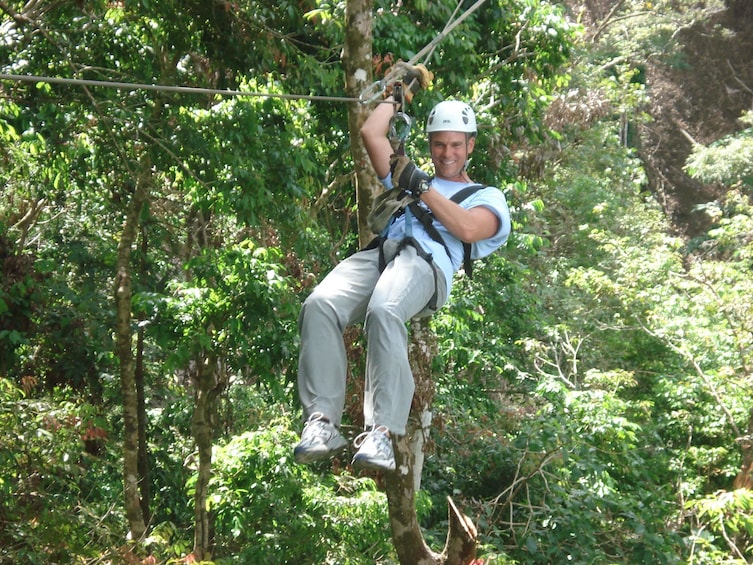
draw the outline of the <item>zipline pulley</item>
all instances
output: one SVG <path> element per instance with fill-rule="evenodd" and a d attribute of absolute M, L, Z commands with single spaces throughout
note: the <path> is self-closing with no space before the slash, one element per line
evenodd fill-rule
<path fill-rule="evenodd" d="M 411 65 L 402 61 L 398 61 L 394 65 L 383 79 L 375 82 L 361 92 L 359 96 L 359 100 L 361 104 L 368 104 L 380 100 L 384 94 L 391 87 L 395 88 L 410 71 Z M 402 99 L 399 103 L 396 98 L 395 103 L 397 104 L 402 103 Z"/>

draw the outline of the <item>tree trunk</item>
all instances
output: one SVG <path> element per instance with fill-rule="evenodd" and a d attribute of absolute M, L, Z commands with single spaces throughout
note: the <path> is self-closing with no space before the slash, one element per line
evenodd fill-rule
<path fill-rule="evenodd" d="M 432 416 L 431 409 L 435 392 L 432 372 L 433 360 L 437 353 L 437 343 L 436 336 L 431 329 L 429 323 L 429 318 L 424 318 L 417 320 L 411 320 L 410 327 L 409 359 L 415 383 L 415 389 L 411 407 L 412 421 L 412 436 L 410 444 L 412 452 L 412 471 L 415 490 L 420 489 L 424 458 L 423 449 L 429 434 Z"/>
<path fill-rule="evenodd" d="M 144 522 L 148 525 L 151 520 L 151 486 L 147 440 L 147 424 L 145 389 L 144 343 L 145 337 L 144 327 L 140 324 L 137 333 L 137 339 L 135 367 L 135 380 L 137 400 L 138 444 L 138 464 L 140 495 L 140 504 Z M 148 241 L 145 229 L 142 229 L 141 252 L 141 263 L 139 267 L 139 274 L 143 276 L 147 274 L 146 258 L 148 250 Z M 139 322 L 143 321 L 144 317 L 142 313 L 139 317 Z"/>
<path fill-rule="evenodd" d="M 211 559 L 212 547 L 212 520 L 207 508 L 208 488 L 212 473 L 212 449 L 220 396 L 227 383 L 224 371 L 220 372 L 216 355 L 210 354 L 197 361 L 197 375 L 194 399 L 194 412 L 192 420 L 192 429 L 199 456 L 199 467 L 194 499 L 195 523 L 195 530 L 193 554 L 195 558 L 201 561 Z"/>
<path fill-rule="evenodd" d="M 430 409 L 434 394 L 432 374 L 432 362 L 436 352 L 436 337 L 430 327 L 428 318 L 411 321 L 411 339 L 409 350 L 412 371 L 416 384 L 408 429 L 405 436 L 393 438 L 396 462 L 396 472 L 386 475 L 386 489 L 393 540 L 401 565 L 466 565 L 476 558 L 476 530 L 471 521 L 461 513 L 449 498 L 449 529 L 445 548 L 441 554 L 432 551 L 426 544 L 420 529 L 415 508 L 415 497 L 420 481 L 423 457 L 422 450 L 430 419 Z"/>
<path fill-rule="evenodd" d="M 345 89 L 348 97 L 358 97 L 361 93 L 372 81 L 372 0 L 348 0 L 346 4 L 346 34 L 343 52 L 343 64 L 345 72 Z M 355 102 L 348 104 L 348 118 L 352 157 L 355 165 L 356 179 L 356 193 L 360 246 L 364 246 L 373 238 L 367 220 L 374 197 L 381 189 L 381 185 L 377 179 L 360 136 L 360 128 L 368 115 L 368 106 Z"/>
<path fill-rule="evenodd" d="M 732 487 L 736 489 L 745 488 L 749 490 L 753 490 L 753 407 L 749 412 L 749 416 L 747 428 L 747 435 L 737 440 L 741 447 L 742 459 L 742 463 L 741 470 L 735 478 Z"/>
<path fill-rule="evenodd" d="M 434 552 L 426 545 L 418 521 L 415 506 L 414 462 L 415 458 L 411 450 L 412 435 L 415 431 L 412 420 L 405 436 L 393 437 L 393 446 L 395 450 L 396 469 L 395 473 L 388 473 L 385 478 L 390 522 L 392 537 L 401 565 L 438 565 L 443 563 L 441 555 Z"/>
<path fill-rule="evenodd" d="M 147 188 L 150 181 L 150 161 L 145 157 L 140 164 L 140 172 L 125 221 L 118 247 L 115 288 L 116 326 L 116 341 L 117 355 L 119 360 L 124 427 L 123 434 L 123 458 L 124 498 L 126 515 L 129 525 L 129 538 L 134 541 L 140 541 L 147 531 L 140 503 L 139 489 L 138 448 L 138 407 L 133 354 L 132 350 L 131 307 L 132 289 L 130 263 L 131 251 L 136 235 L 141 213 L 147 197 Z"/>
<path fill-rule="evenodd" d="M 443 552 L 445 565 L 469 565 L 475 561 L 477 542 L 477 531 L 470 518 L 464 515 L 455 505 L 451 498 L 448 496 L 449 518 L 449 530 L 445 548 Z"/>
<path fill-rule="evenodd" d="M 144 350 L 144 328 L 139 328 L 137 332 L 136 360 L 134 376 L 135 380 L 137 409 L 138 449 L 138 468 L 140 503 L 144 524 L 149 524 L 151 517 L 150 506 L 151 502 L 150 483 L 147 445 L 145 383 L 144 362 L 143 358 Z"/>

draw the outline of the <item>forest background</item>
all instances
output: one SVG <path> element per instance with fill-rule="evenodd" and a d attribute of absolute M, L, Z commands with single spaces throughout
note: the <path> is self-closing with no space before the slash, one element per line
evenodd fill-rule
<path fill-rule="evenodd" d="M 344 459 L 311 467 L 297 466 L 289 455 L 301 426 L 295 388 L 297 350 L 296 317 L 301 300 L 336 261 L 357 249 L 376 180 L 364 181 L 349 114 L 369 110 L 355 98 L 398 59 L 412 58 L 473 2 L 218 1 L 0 2 L 0 563 L 183 563 L 198 556 L 215 563 L 396 564 L 381 476 L 357 476 Z M 514 233 L 506 248 L 476 265 L 472 282 L 460 274 L 451 302 L 430 321 L 435 338 L 433 425 L 416 508 L 428 544 L 441 545 L 446 532 L 448 495 L 473 520 L 479 534 L 478 558 L 489 564 L 749 563 L 753 558 L 753 433 L 752 356 L 753 10 L 746 0 L 590 0 L 553 3 L 536 0 L 488 0 L 424 58 L 436 79 L 406 110 L 417 119 L 406 152 L 427 165 L 421 124 L 433 102 L 459 96 L 476 107 L 481 128 L 470 176 L 505 190 L 514 218 Z M 345 47 L 355 8 L 373 13 L 371 77 L 350 85 Z M 346 335 L 353 366 L 346 432 L 360 430 L 358 391 L 363 344 L 357 329 Z M 94 81 L 197 87 L 196 91 L 105 86 Z M 21 80 L 18 75 L 83 79 L 90 85 Z"/>

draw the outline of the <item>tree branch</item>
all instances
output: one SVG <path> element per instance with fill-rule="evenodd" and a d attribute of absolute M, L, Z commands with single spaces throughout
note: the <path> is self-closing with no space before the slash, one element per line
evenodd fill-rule
<path fill-rule="evenodd" d="M 705 373 L 700 365 L 693 355 L 688 351 L 672 342 L 672 340 L 655 332 L 649 328 L 639 320 L 638 322 L 646 333 L 662 341 L 673 351 L 682 357 L 692 365 L 696 373 L 701 379 L 708 390 L 714 398 L 717 404 L 724 414 L 728 424 L 737 437 L 741 437 L 742 433 L 737 425 L 731 412 L 724 402 L 716 387 Z"/>
<path fill-rule="evenodd" d="M 626 0 L 619 0 L 612 8 L 600 25 L 598 27 L 591 38 L 591 42 L 595 42 L 601 34 L 612 22 L 612 18 L 619 8 L 624 4 Z"/>

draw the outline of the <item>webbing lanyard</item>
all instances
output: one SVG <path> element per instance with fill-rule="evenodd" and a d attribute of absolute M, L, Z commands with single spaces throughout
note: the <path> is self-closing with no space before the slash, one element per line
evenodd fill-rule
<path fill-rule="evenodd" d="M 404 208 L 405 222 L 405 231 L 406 237 L 411 238 L 413 237 L 413 225 L 412 221 L 414 217 L 412 212 L 409 207 Z"/>

